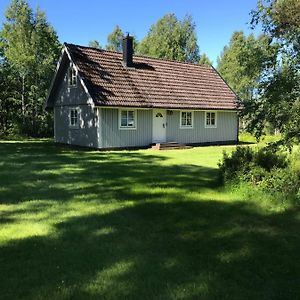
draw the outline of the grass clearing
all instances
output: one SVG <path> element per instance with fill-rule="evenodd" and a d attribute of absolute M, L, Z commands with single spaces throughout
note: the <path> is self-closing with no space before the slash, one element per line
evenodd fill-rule
<path fill-rule="evenodd" d="M 0 298 L 7 299 L 300 299 L 300 265 L 299 261 L 300 245 L 300 211 L 279 205 L 271 204 L 263 199 L 246 199 L 242 191 L 227 191 L 218 184 L 217 164 L 224 149 L 230 151 L 233 146 L 213 147 L 201 147 L 185 150 L 158 151 L 150 150 L 105 152 L 74 150 L 56 146 L 48 140 L 24 141 L 0 141 Z"/>

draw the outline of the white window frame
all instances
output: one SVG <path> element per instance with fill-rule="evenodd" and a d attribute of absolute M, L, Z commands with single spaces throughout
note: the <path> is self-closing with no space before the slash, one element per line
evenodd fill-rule
<path fill-rule="evenodd" d="M 194 123 L 194 111 L 186 110 L 181 110 L 180 113 L 180 129 L 193 129 L 194 125 L 193 127 Z M 182 113 L 191 113 L 191 125 L 182 125 Z"/>
<path fill-rule="evenodd" d="M 206 111 L 205 114 L 204 122 L 205 128 L 217 128 L 217 120 L 218 116 L 217 111 Z M 210 114 L 213 113 L 215 114 L 215 124 L 213 125 L 207 125 L 207 115 Z M 211 120 L 211 117 L 210 118 Z"/>
<path fill-rule="evenodd" d="M 70 107 L 69 110 L 69 127 L 72 129 L 79 129 L 81 120 L 80 112 L 80 108 L 78 107 Z M 76 124 L 71 124 L 73 123 L 72 120 L 73 119 L 72 116 L 72 111 L 76 111 L 77 113 L 77 120 Z"/>
<path fill-rule="evenodd" d="M 128 108 L 129 109 L 119 109 L 119 130 L 136 130 L 137 128 L 137 111 L 136 109 L 132 109 Z M 133 111 L 134 113 L 134 127 L 128 126 L 129 125 L 125 126 L 122 126 L 121 124 L 122 112 L 123 112 L 126 111 L 127 113 L 127 119 L 128 117 L 128 111 Z"/>
<path fill-rule="evenodd" d="M 68 86 L 71 87 L 77 87 L 77 83 L 78 79 L 77 75 L 77 70 L 72 63 L 71 63 L 69 67 L 68 74 Z"/>

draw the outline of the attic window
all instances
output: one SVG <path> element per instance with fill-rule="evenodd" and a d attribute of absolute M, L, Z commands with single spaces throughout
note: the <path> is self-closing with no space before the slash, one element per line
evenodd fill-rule
<path fill-rule="evenodd" d="M 68 78 L 68 82 L 70 87 L 74 87 L 77 86 L 77 71 L 73 65 L 72 63 L 69 68 Z"/>

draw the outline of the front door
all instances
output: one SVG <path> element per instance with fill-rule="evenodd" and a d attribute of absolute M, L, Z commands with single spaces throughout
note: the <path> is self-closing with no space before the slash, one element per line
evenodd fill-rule
<path fill-rule="evenodd" d="M 162 109 L 154 109 L 153 112 L 153 143 L 159 143 L 166 142 L 166 125 L 167 127 L 166 118 L 166 110 Z"/>

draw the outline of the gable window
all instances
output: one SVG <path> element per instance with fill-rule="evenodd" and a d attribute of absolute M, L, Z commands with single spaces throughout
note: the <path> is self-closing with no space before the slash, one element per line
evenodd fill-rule
<path fill-rule="evenodd" d="M 123 109 L 119 111 L 119 128 L 122 129 L 136 129 L 136 110 L 123 110 Z"/>
<path fill-rule="evenodd" d="M 191 111 L 181 111 L 180 114 L 180 128 L 193 128 L 193 112 Z"/>
<path fill-rule="evenodd" d="M 217 126 L 217 113 L 215 112 L 206 112 L 205 115 L 205 128 L 216 128 Z"/>
<path fill-rule="evenodd" d="M 77 71 L 74 67 L 72 63 L 69 68 L 68 78 L 68 82 L 70 87 L 73 87 L 77 86 Z"/>
<path fill-rule="evenodd" d="M 70 108 L 69 113 L 69 126 L 72 128 L 79 128 L 79 121 L 80 117 L 79 108 Z"/>

